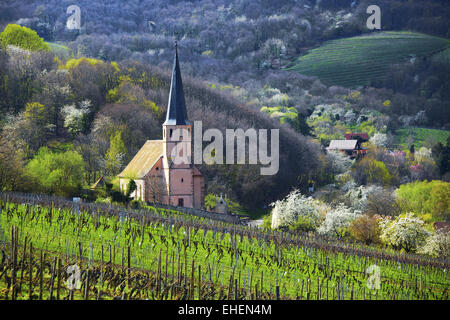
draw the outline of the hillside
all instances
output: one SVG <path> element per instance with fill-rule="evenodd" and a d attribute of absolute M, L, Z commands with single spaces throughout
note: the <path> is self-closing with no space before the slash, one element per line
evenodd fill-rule
<path fill-rule="evenodd" d="M 324 83 L 328 85 L 338 85 L 348 87 L 354 87 L 364 85 L 369 85 L 375 81 L 383 79 L 391 64 L 403 63 L 416 57 L 428 56 L 441 51 L 450 45 L 450 41 L 446 39 L 417 33 L 405 32 L 384 32 L 368 35 L 332 40 L 298 58 L 294 65 L 288 68 L 309 76 L 316 76 Z"/>
<path fill-rule="evenodd" d="M 404 149 L 409 149 L 410 144 L 414 144 L 416 148 L 420 148 L 426 143 L 437 143 L 439 142 L 445 145 L 447 140 L 450 135 L 450 131 L 446 130 L 430 129 L 426 128 L 413 127 L 409 128 L 405 128 L 397 129 L 395 133 L 396 139 L 396 143 Z"/>

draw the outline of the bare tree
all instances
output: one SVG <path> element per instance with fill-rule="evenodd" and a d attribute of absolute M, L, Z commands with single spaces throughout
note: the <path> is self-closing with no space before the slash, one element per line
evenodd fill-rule
<path fill-rule="evenodd" d="M 149 194 L 153 203 L 162 203 L 163 196 L 166 195 L 166 187 L 161 176 L 157 175 L 153 175 L 148 178 L 146 186 L 148 190 L 148 194 Z"/>

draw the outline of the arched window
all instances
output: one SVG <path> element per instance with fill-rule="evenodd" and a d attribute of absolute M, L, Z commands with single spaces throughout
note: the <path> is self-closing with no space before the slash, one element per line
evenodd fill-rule
<path fill-rule="evenodd" d="M 174 129 L 170 129 L 170 138 L 172 138 L 173 130 Z"/>
<path fill-rule="evenodd" d="M 182 177 L 181 180 L 182 184 L 184 181 L 184 179 Z"/>

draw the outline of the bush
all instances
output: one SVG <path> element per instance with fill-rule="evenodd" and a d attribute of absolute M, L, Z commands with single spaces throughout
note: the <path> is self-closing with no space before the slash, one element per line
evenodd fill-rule
<path fill-rule="evenodd" d="M 79 195 L 84 181 L 84 163 L 81 155 L 74 151 L 68 151 L 61 153 L 53 153 L 46 147 L 42 147 L 34 158 L 26 166 L 27 172 L 32 179 L 37 182 L 42 192 L 65 196 Z"/>
<path fill-rule="evenodd" d="M 427 238 L 424 246 L 418 250 L 418 253 L 425 254 L 433 257 L 437 257 L 441 258 L 446 259 L 450 256 L 450 233 L 443 231 L 437 231 L 431 235 Z"/>
<path fill-rule="evenodd" d="M 0 35 L 0 43 L 5 47 L 9 45 L 20 47 L 20 48 L 32 51 L 50 51 L 49 45 L 41 38 L 38 35 L 34 30 L 14 24 L 9 24 Z"/>
<path fill-rule="evenodd" d="M 299 215 L 297 219 L 293 224 L 289 225 L 289 230 L 293 231 L 302 232 L 306 232 L 315 231 L 317 227 L 316 224 L 311 218 L 300 215 Z"/>
<path fill-rule="evenodd" d="M 282 227 L 289 227 L 290 225 L 294 225 L 299 222 L 299 217 L 302 217 L 299 223 L 307 223 L 309 227 L 314 230 L 318 227 L 321 219 L 318 204 L 313 198 L 302 195 L 299 190 L 294 190 L 283 200 L 270 204 L 274 207 L 272 211 L 272 229 L 276 229 Z"/>
<path fill-rule="evenodd" d="M 435 219 L 440 219 L 449 220 L 450 202 L 447 200 L 450 199 L 450 183 L 438 180 L 435 180 L 430 182 L 426 181 L 419 181 L 407 184 L 401 185 L 396 192 L 397 196 L 397 203 L 403 212 L 413 212 L 417 214 L 422 214 L 431 213 Z"/>
<path fill-rule="evenodd" d="M 137 200 L 132 200 L 130 203 L 130 207 L 133 209 L 139 209 L 141 206 L 141 201 Z"/>
<path fill-rule="evenodd" d="M 390 185 L 393 177 L 391 175 L 383 162 L 376 160 L 366 156 L 355 165 L 352 171 L 352 175 L 355 180 L 359 185 L 374 184 L 383 185 L 385 186 Z"/>
<path fill-rule="evenodd" d="M 348 235 L 348 228 L 353 220 L 357 219 L 360 215 L 360 211 L 354 211 L 347 207 L 341 204 L 339 204 L 335 209 L 327 213 L 325 219 L 319 228 L 318 231 L 320 234 L 339 238 L 343 238 Z"/>
<path fill-rule="evenodd" d="M 353 238 L 366 244 L 376 243 L 380 242 L 380 229 L 378 219 L 373 216 L 363 215 L 351 222 L 349 229 L 350 234 Z"/>
<path fill-rule="evenodd" d="M 425 228 L 425 223 L 420 218 L 414 217 L 413 213 L 409 213 L 398 217 L 394 220 L 383 219 L 380 221 L 381 233 L 380 237 L 381 241 L 395 249 L 403 249 L 407 252 L 412 252 L 417 250 L 417 248 L 423 245 L 429 233 Z"/>
<path fill-rule="evenodd" d="M 390 190 L 380 189 L 382 190 L 377 190 L 369 195 L 367 200 L 367 204 L 365 209 L 365 213 L 369 215 L 374 215 L 395 216 L 400 215 L 401 211 L 396 201 L 396 195 L 394 190 Z"/>

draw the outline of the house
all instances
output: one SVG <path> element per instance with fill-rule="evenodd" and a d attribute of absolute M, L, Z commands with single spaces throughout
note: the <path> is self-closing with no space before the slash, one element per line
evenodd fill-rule
<path fill-rule="evenodd" d="M 332 150 L 336 150 L 340 151 L 353 158 L 357 157 L 358 155 L 362 155 L 366 153 L 366 149 L 362 148 L 361 145 L 358 140 L 331 140 L 329 147 L 326 148 L 327 151 Z"/>
<path fill-rule="evenodd" d="M 175 54 L 166 119 L 162 126 L 162 140 L 148 140 L 142 147 L 127 166 L 119 175 L 120 190 L 125 194 L 130 178 L 134 180 L 137 188 L 131 195 L 135 199 L 143 201 L 200 209 L 203 205 L 204 193 L 204 179 L 201 173 L 191 162 L 192 123 L 188 119 L 178 57 L 177 45 L 175 43 Z M 172 157 L 173 151 L 178 152 L 181 145 L 182 150 L 186 150 L 185 157 L 189 160 L 180 164 L 175 162 Z M 176 132 L 182 132 L 179 136 Z"/>

